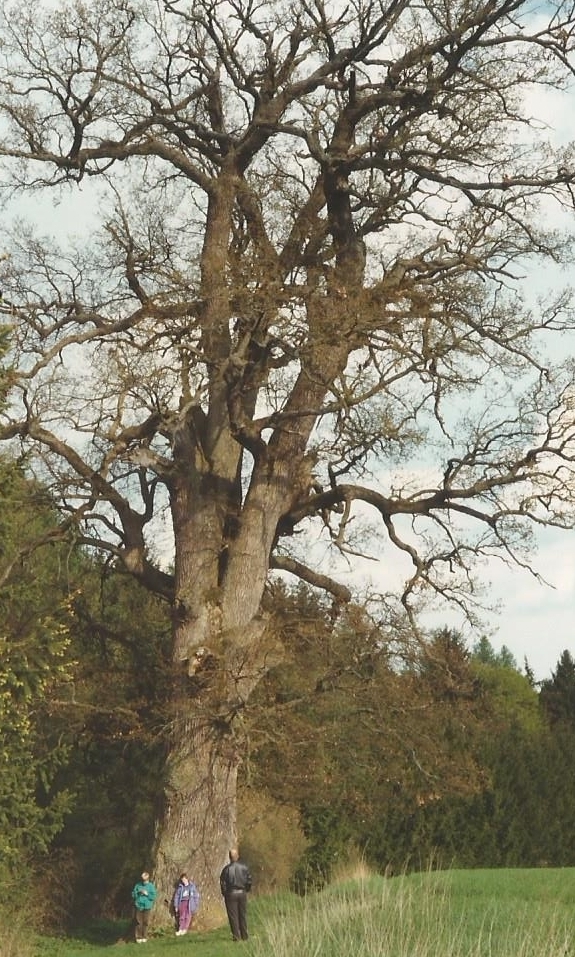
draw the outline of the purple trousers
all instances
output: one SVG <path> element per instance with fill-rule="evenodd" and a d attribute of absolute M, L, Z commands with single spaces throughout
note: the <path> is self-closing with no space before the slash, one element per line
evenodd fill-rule
<path fill-rule="evenodd" d="M 193 916 L 190 910 L 190 899 L 182 899 L 179 906 L 178 913 L 178 929 L 187 931 L 189 929 Z"/>

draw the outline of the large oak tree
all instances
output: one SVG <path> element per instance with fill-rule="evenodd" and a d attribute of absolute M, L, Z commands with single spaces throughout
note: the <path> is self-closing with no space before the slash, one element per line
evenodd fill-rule
<path fill-rule="evenodd" d="M 23 227 L 5 239 L 3 312 L 14 331 L 12 401 L 2 418 L 1 437 L 26 447 L 80 541 L 106 552 L 173 607 L 174 712 L 156 850 L 156 877 L 164 894 L 181 869 L 192 868 L 208 902 L 217 896 L 217 874 L 235 832 L 236 773 L 241 752 L 236 721 L 260 677 L 281 652 L 261 606 L 270 572 L 292 573 L 346 601 L 349 588 L 302 543 L 316 540 L 345 558 L 374 547 L 361 523 L 373 512 L 384 562 L 402 552 L 412 569 L 401 597 L 406 608 L 426 592 L 450 598 L 473 611 L 476 595 L 470 573 L 475 559 L 495 554 L 525 564 L 528 528 L 538 522 L 570 527 L 573 517 L 573 370 L 544 357 L 544 337 L 573 326 L 568 300 L 558 292 L 536 305 L 529 280 L 521 297 L 521 276 L 561 255 L 564 238 L 544 227 L 554 209 L 572 209 L 575 166 L 570 146 L 556 154 L 530 116 L 530 96 L 567 85 L 573 76 L 575 22 L 571 2 L 538 7 L 523 0 L 352 0 L 350 4 L 237 0 L 103 0 L 97 4 L 7 3 L 1 16 L 0 147 L 8 190 L 49 190 L 73 210 L 75 239 L 62 243 Z M 174 534 L 173 570 L 156 537 L 166 528 Z"/>

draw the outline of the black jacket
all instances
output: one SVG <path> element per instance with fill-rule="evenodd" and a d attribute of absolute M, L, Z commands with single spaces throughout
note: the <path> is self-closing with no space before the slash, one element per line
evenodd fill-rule
<path fill-rule="evenodd" d="M 252 879 L 248 866 L 240 860 L 235 862 L 231 862 L 224 867 L 220 876 L 220 883 L 221 891 L 223 896 L 234 890 L 251 891 Z"/>

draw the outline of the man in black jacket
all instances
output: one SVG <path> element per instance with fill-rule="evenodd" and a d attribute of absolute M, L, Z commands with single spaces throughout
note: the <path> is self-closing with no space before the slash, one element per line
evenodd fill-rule
<path fill-rule="evenodd" d="M 252 879 L 248 866 L 240 860 L 238 848 L 234 847 L 229 850 L 229 862 L 223 869 L 220 876 L 220 885 L 225 904 L 232 937 L 235 941 L 248 939 L 247 920 L 247 892 L 251 891 Z"/>

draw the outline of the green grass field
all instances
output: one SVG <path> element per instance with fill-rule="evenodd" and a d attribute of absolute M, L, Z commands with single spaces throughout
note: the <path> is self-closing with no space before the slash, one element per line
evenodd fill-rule
<path fill-rule="evenodd" d="M 386 879 L 372 876 L 335 883 L 321 893 L 304 899 L 288 894 L 250 900 L 249 912 L 251 939 L 246 943 L 232 943 L 226 927 L 205 934 L 195 933 L 183 938 L 168 936 L 151 939 L 147 944 L 117 943 L 127 925 L 94 924 L 65 939 L 37 938 L 26 955 L 19 949 L 8 950 L 6 933 L 0 936 L 0 957 L 97 957 L 138 953 L 151 957 L 237 957 L 238 953 L 253 957 L 409 957 L 575 957 L 575 869 L 525 869 L 428 872 Z"/>

